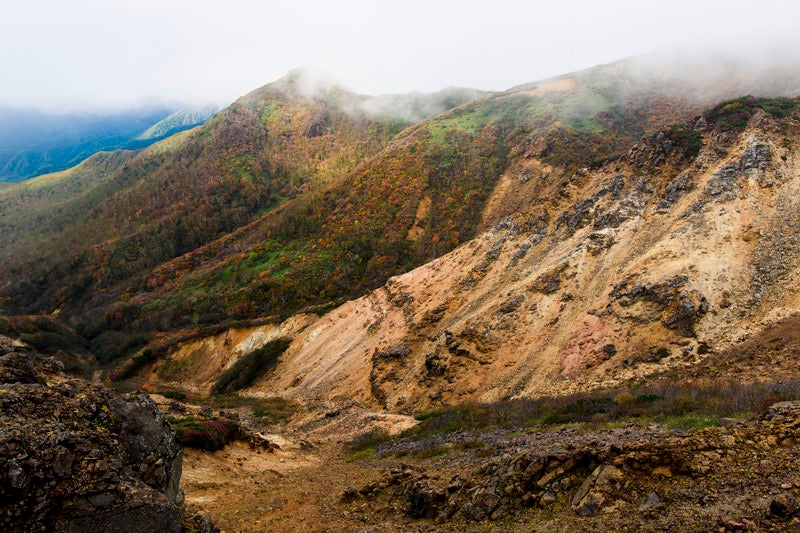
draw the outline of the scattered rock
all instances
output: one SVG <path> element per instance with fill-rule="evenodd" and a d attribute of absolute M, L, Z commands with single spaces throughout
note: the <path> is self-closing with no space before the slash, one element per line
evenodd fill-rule
<path fill-rule="evenodd" d="M 800 514 L 800 503 L 794 495 L 788 492 L 777 495 L 770 503 L 770 513 L 778 517 L 785 518 L 793 517 Z"/>
<path fill-rule="evenodd" d="M 661 500 L 655 492 L 651 492 L 644 498 L 639 506 L 639 511 L 647 511 L 659 506 L 661 504 Z"/>
<path fill-rule="evenodd" d="M 612 465 L 601 465 L 594 470 L 591 475 L 586 478 L 572 499 L 571 504 L 576 513 L 582 516 L 593 516 L 605 502 L 619 490 L 624 476 L 621 470 Z"/>
<path fill-rule="evenodd" d="M 727 427 L 714 427 L 687 433 L 670 433 L 662 428 L 632 425 L 622 428 L 585 433 L 565 427 L 553 432 L 527 434 L 508 439 L 508 428 L 474 434 L 465 431 L 433 436 L 422 440 L 404 439 L 385 444 L 376 452 L 405 454 L 449 443 L 453 446 L 480 438 L 494 453 L 489 457 L 475 455 L 472 470 L 446 481 L 419 469 L 394 469 L 370 489 L 370 497 L 400 499 L 407 516 L 474 521 L 492 520 L 527 507 L 549 507 L 562 524 L 576 524 L 563 516 L 558 501 L 564 502 L 574 518 L 592 517 L 594 526 L 609 529 L 657 530 L 676 523 L 679 530 L 703 529 L 719 519 L 721 509 L 741 508 L 741 515 L 724 516 L 724 527 L 743 527 L 749 530 L 780 530 L 800 514 L 800 504 L 792 491 L 797 468 L 797 453 L 794 447 L 782 448 L 779 444 L 784 438 L 796 438 L 800 432 L 800 402 L 782 402 L 771 406 L 763 417 Z M 730 473 L 744 469 L 759 474 L 743 487 L 739 477 Z M 762 497 L 783 477 L 786 489 L 768 499 Z M 669 512 L 673 505 L 689 505 L 694 512 L 684 516 Z M 464 462 L 463 457 L 455 456 L 452 461 Z M 638 510 L 634 517 L 628 510 Z"/>

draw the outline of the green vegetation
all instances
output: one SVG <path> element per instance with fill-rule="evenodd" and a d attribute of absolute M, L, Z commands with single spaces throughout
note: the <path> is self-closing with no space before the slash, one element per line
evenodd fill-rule
<path fill-rule="evenodd" d="M 719 425 L 719 419 L 715 416 L 711 416 L 691 414 L 688 414 L 679 416 L 667 418 L 666 425 L 669 429 L 676 430 L 683 430 L 702 429 L 706 427 L 716 426 Z"/>
<path fill-rule="evenodd" d="M 104 364 L 111 363 L 137 350 L 146 344 L 148 338 L 143 334 L 134 334 L 123 331 L 115 330 L 105 330 L 97 336 L 92 339 L 90 346 L 91 351 L 99 363 Z"/>
<path fill-rule="evenodd" d="M 453 134 L 450 132 L 465 132 L 471 135 L 477 135 L 486 123 L 486 118 L 480 115 L 475 109 L 471 108 L 460 108 L 452 111 L 444 116 L 435 118 L 427 121 L 427 127 L 430 134 L 431 148 L 445 144 L 449 141 L 448 136 Z"/>
<path fill-rule="evenodd" d="M 70 328 L 61 322 L 51 317 L 45 316 L 11 317 L 0 316 L 0 334 L 14 338 L 18 337 L 24 342 L 30 345 L 38 351 L 47 354 L 54 354 L 61 350 L 67 350 L 85 352 L 87 347 L 83 338 Z"/>
<path fill-rule="evenodd" d="M 747 384 L 735 383 L 719 383 L 707 386 L 697 386 L 685 384 L 671 384 L 648 388 L 577 394 L 562 397 L 531 400 L 515 400 L 490 404 L 466 405 L 444 410 L 423 413 L 415 417 L 422 422 L 408 431 L 407 435 L 420 437 L 462 430 L 478 431 L 496 427 L 525 427 L 538 429 L 553 425 L 576 424 L 604 425 L 636 420 L 665 423 L 670 429 L 695 429 L 718 424 L 719 418 L 750 416 L 761 413 L 772 403 L 789 399 L 800 399 L 800 380 Z"/>
<path fill-rule="evenodd" d="M 683 150 L 688 158 L 695 158 L 699 153 L 703 145 L 702 139 L 698 133 L 685 125 L 673 124 L 667 127 L 667 132 L 669 136 L 673 141 L 676 146 Z"/>
<path fill-rule="evenodd" d="M 743 131 L 758 108 L 778 118 L 782 118 L 791 115 L 800 107 L 800 99 L 783 97 L 771 98 L 758 98 L 751 96 L 746 96 L 724 102 L 712 109 L 707 115 L 710 122 L 720 124 L 735 131 Z"/>
<path fill-rule="evenodd" d="M 372 456 L 378 446 L 391 440 L 391 436 L 387 430 L 383 428 L 376 428 L 365 433 L 358 435 L 346 444 L 346 448 L 349 452 L 346 460 L 351 461 L 367 458 Z"/>
<path fill-rule="evenodd" d="M 248 95 L 215 116 L 206 125 L 135 153 L 98 157 L 74 170 L 27 185 L 0 190 L 0 259 L 7 267 L 1 297 L 5 312 L 23 314 L 61 309 L 105 364 L 113 364 L 147 345 L 157 357 L 169 343 L 199 335 L 221 324 L 229 325 L 267 317 L 276 320 L 301 311 L 320 312 L 383 284 L 389 278 L 446 253 L 475 235 L 489 196 L 511 161 L 534 154 L 562 174 L 621 153 L 654 122 L 677 118 L 682 111 L 646 97 L 621 102 L 617 77 L 592 73 L 547 90 L 517 90 L 487 96 L 440 114 L 420 126 L 406 129 L 403 117 L 428 116 L 436 109 L 470 100 L 453 90 L 428 99 L 418 97 L 390 102 L 358 115 L 361 97 L 333 87 L 310 98 L 301 95 L 292 76 Z M 689 131 L 673 129 L 676 140 L 693 153 L 697 141 Z M 134 370 L 147 362 L 140 358 L 127 368 Z"/>
<path fill-rule="evenodd" d="M 249 407 L 252 411 L 255 417 L 269 423 L 276 423 L 285 422 L 297 412 L 297 406 L 294 402 L 278 397 L 263 398 L 247 397 L 243 397 L 236 394 L 227 393 L 225 394 L 216 394 L 206 398 L 195 399 L 198 403 L 224 409 L 234 408 Z"/>
<path fill-rule="evenodd" d="M 198 419 L 192 417 L 172 418 L 168 420 L 176 432 L 176 439 L 182 446 L 211 451 L 220 450 L 227 444 L 237 439 L 241 432 L 238 423 L 225 419 Z"/>
<path fill-rule="evenodd" d="M 240 357 L 235 364 L 220 375 L 212 391 L 216 394 L 233 392 L 247 387 L 259 378 L 263 376 L 277 365 L 278 359 L 290 345 L 292 339 L 284 338 L 278 338 L 268 342 L 262 347 Z"/>

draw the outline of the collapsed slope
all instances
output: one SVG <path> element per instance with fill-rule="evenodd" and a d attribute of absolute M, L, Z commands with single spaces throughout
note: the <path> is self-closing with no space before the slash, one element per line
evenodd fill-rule
<path fill-rule="evenodd" d="M 688 123 L 646 136 L 622 158 L 595 170 L 582 169 L 556 182 L 535 178 L 542 188 L 541 200 L 506 218 L 493 229 L 444 256 L 406 274 L 392 278 L 386 285 L 323 316 L 271 327 L 270 335 L 294 337 L 274 371 L 248 390 L 250 394 L 312 399 L 349 398 L 391 411 L 413 413 L 435 406 L 583 391 L 634 381 L 665 369 L 694 365 L 710 352 L 725 347 L 800 309 L 800 298 L 794 282 L 799 256 L 796 230 L 800 182 L 795 149 L 800 139 L 796 100 L 743 98 L 722 104 Z M 201 345 L 188 344 L 154 367 L 152 378 L 165 381 L 158 368 L 183 360 L 189 370 L 206 359 Z M 248 350 L 229 343 L 219 364 L 222 369 Z M 204 381 L 178 380 L 177 385 L 208 390 L 213 375 Z"/>

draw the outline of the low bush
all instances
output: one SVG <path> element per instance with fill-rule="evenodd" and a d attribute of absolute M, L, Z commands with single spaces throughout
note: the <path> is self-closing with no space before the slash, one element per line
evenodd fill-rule
<path fill-rule="evenodd" d="M 701 386 L 682 383 L 671 383 L 645 387 L 526 400 L 516 400 L 486 404 L 465 405 L 443 410 L 420 413 L 415 418 L 421 422 L 405 434 L 412 436 L 425 436 L 462 430 L 479 431 L 495 427 L 527 426 L 532 427 L 578 423 L 593 424 L 611 424 L 639 419 L 664 422 L 674 429 L 689 429 L 716 425 L 718 418 L 760 415 L 772 404 L 778 401 L 800 399 L 800 379 L 746 384 L 731 382 L 720 382 Z"/>
<path fill-rule="evenodd" d="M 685 154 L 691 159 L 697 156 L 702 148 L 703 144 L 700 135 L 692 129 L 682 125 L 675 124 L 668 126 L 668 135 L 676 146 L 682 149 Z"/>
<path fill-rule="evenodd" d="M 170 423 L 176 432 L 176 440 L 185 447 L 214 451 L 222 448 L 239 437 L 241 433 L 238 423 L 225 419 L 197 420 L 193 416 L 181 419 L 171 419 Z"/>
<path fill-rule="evenodd" d="M 135 351 L 145 345 L 148 339 L 144 334 L 132 334 L 124 331 L 116 330 L 107 330 L 92 339 L 90 347 L 92 353 L 100 364 L 107 364 L 119 359 L 128 354 Z"/>
<path fill-rule="evenodd" d="M 278 360 L 291 343 L 291 339 L 285 338 L 279 338 L 268 342 L 262 347 L 242 356 L 233 366 L 220 375 L 213 389 L 214 394 L 228 393 L 243 389 L 250 385 L 257 379 L 263 376 L 277 365 Z"/>
<path fill-rule="evenodd" d="M 750 119 L 755 113 L 756 109 L 761 109 L 774 116 L 780 118 L 788 116 L 800 107 L 800 99 L 783 97 L 771 98 L 757 98 L 750 95 L 720 103 L 708 113 L 708 119 L 713 123 L 717 123 L 736 131 L 741 131 L 745 129 Z"/>
<path fill-rule="evenodd" d="M 346 446 L 348 449 L 356 452 L 371 449 L 373 450 L 383 443 L 388 442 L 391 438 L 391 437 L 387 429 L 381 428 L 377 428 L 364 433 L 360 434 L 347 443 Z"/>

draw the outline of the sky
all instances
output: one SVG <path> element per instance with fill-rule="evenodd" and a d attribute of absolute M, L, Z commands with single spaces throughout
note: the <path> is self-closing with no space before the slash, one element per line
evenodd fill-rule
<path fill-rule="evenodd" d="M 60 110 L 115 108 L 157 103 L 224 104 L 301 66 L 325 73 L 362 95 L 436 90 L 454 85 L 495 91 L 648 52 L 679 47 L 687 54 L 723 50 L 743 52 L 799 41 L 800 2 L 795 0 L 723 1 L 681 0 L 592 1 L 576 0 L 523 1 L 493 0 L 314 1 L 310 0 L 0 0 L 0 105 Z"/>

